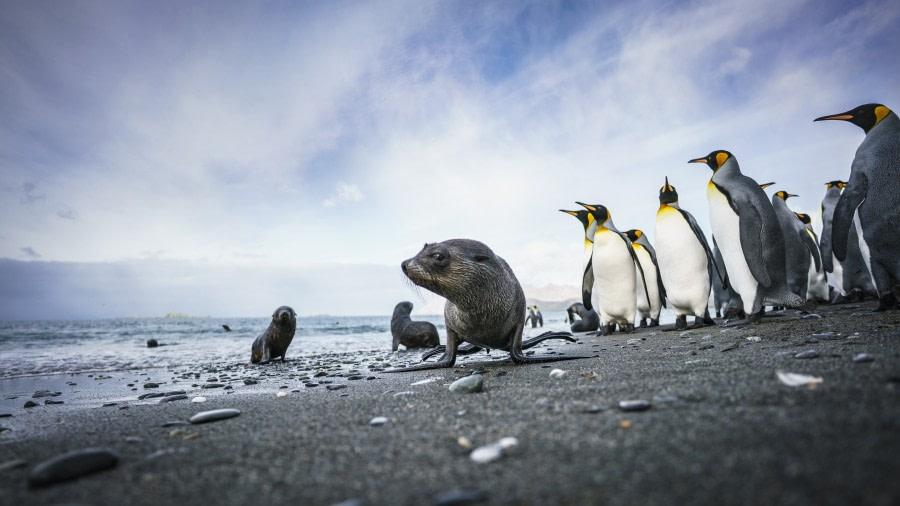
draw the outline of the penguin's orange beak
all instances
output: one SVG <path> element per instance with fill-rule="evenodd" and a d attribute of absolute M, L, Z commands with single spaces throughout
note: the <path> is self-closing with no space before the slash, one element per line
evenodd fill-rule
<path fill-rule="evenodd" d="M 848 112 L 832 115 L 823 116 L 815 119 L 814 121 L 833 120 L 839 120 L 850 121 L 855 117 L 848 111 Z"/>
<path fill-rule="evenodd" d="M 688 163 L 701 163 L 708 164 L 709 162 L 708 158 L 706 157 L 702 157 L 704 158 L 699 158 L 693 159 L 688 161 Z"/>

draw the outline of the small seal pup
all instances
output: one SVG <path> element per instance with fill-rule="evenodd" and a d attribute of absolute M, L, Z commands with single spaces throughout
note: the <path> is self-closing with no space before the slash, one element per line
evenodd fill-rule
<path fill-rule="evenodd" d="M 522 338 L 526 314 L 526 300 L 520 284 L 508 264 L 483 243 L 466 239 L 455 239 L 427 245 L 415 256 L 401 263 L 402 271 L 413 283 L 446 298 L 444 313 L 447 334 L 445 352 L 437 362 L 418 364 L 410 367 L 390 370 L 384 372 L 400 372 L 452 367 L 456 359 L 458 345 L 465 342 L 486 350 L 495 349 L 507 351 L 515 364 L 537 363 L 585 358 L 581 356 L 549 357 L 529 357 L 522 352 Z M 570 332 L 553 332 L 560 337 L 572 337 Z"/>
<path fill-rule="evenodd" d="M 412 302 L 404 301 L 397 304 L 394 309 L 390 326 L 393 339 L 392 344 L 392 351 L 397 351 L 400 344 L 402 344 L 408 349 L 422 347 L 427 347 L 432 348 L 439 345 L 439 336 L 436 328 L 432 323 L 424 321 L 412 321 L 410 316 L 413 306 Z"/>
<path fill-rule="evenodd" d="M 251 348 L 251 363 L 266 363 L 279 357 L 284 361 L 287 349 L 291 342 L 296 330 L 296 313 L 291 307 L 281 306 L 274 311 L 271 322 L 266 330 L 255 339 Z"/>

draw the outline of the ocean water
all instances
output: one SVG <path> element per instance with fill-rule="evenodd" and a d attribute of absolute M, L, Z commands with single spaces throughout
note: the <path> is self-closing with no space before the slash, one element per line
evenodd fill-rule
<path fill-rule="evenodd" d="M 133 318 L 68 321 L 0 321 L 0 379 L 16 378 L 48 374 L 115 371 L 167 367 L 180 367 L 201 364 L 229 364 L 237 362 L 249 362 L 251 344 L 258 334 L 265 330 L 270 322 L 270 318 Z M 296 334 L 288 351 L 288 356 L 314 356 L 346 352 L 391 351 L 390 315 L 382 316 L 330 316 L 298 317 Z M 536 329 L 526 328 L 525 338 L 548 330 L 566 330 L 565 312 L 544 312 L 545 327 Z M 443 316 L 415 315 L 415 319 L 435 323 L 443 344 L 445 337 Z M 160 346 L 148 349 L 146 342 L 151 338 L 157 340 Z M 222 324 L 231 327 L 230 333 L 223 330 Z"/>

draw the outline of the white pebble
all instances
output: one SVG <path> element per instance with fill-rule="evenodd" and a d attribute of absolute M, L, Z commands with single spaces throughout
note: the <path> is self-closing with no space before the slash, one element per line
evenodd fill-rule
<path fill-rule="evenodd" d="M 193 403 L 202 403 L 206 401 L 206 398 L 201 396 L 197 396 L 199 397 L 194 397 L 192 400 Z"/>
<path fill-rule="evenodd" d="M 474 450 L 470 453 L 470 459 L 477 463 L 487 463 L 499 459 L 508 450 L 518 445 L 518 440 L 513 437 L 504 437 L 498 441 L 490 444 L 479 447 Z"/>
<path fill-rule="evenodd" d="M 755 342 L 760 342 L 761 340 L 762 339 L 758 336 L 750 336 L 746 338 L 748 341 Z"/>
<path fill-rule="evenodd" d="M 550 377 L 553 378 L 562 378 L 566 376 L 568 372 L 560 369 L 552 369 L 550 373 Z"/>
<path fill-rule="evenodd" d="M 442 379 L 441 377 L 431 377 L 412 383 L 411 386 L 414 386 L 426 384 L 438 381 Z"/>
<path fill-rule="evenodd" d="M 388 422 L 388 418 L 381 416 L 377 417 L 375 417 L 370 420 L 369 424 L 373 426 L 378 426 L 386 424 Z"/>
<path fill-rule="evenodd" d="M 279 391 L 278 393 L 277 391 L 276 397 L 281 398 L 286 397 L 288 394 L 288 392 L 284 391 Z"/>

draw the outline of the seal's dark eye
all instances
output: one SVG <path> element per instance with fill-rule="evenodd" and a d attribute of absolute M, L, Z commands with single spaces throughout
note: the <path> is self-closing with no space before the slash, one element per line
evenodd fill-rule
<path fill-rule="evenodd" d="M 489 260 L 489 257 L 485 255 L 475 255 L 474 258 L 475 261 L 480 263 L 485 262 Z"/>
<path fill-rule="evenodd" d="M 444 260 L 444 255 L 440 254 L 442 253 L 432 253 L 430 256 L 432 259 L 438 262 L 440 262 Z"/>

